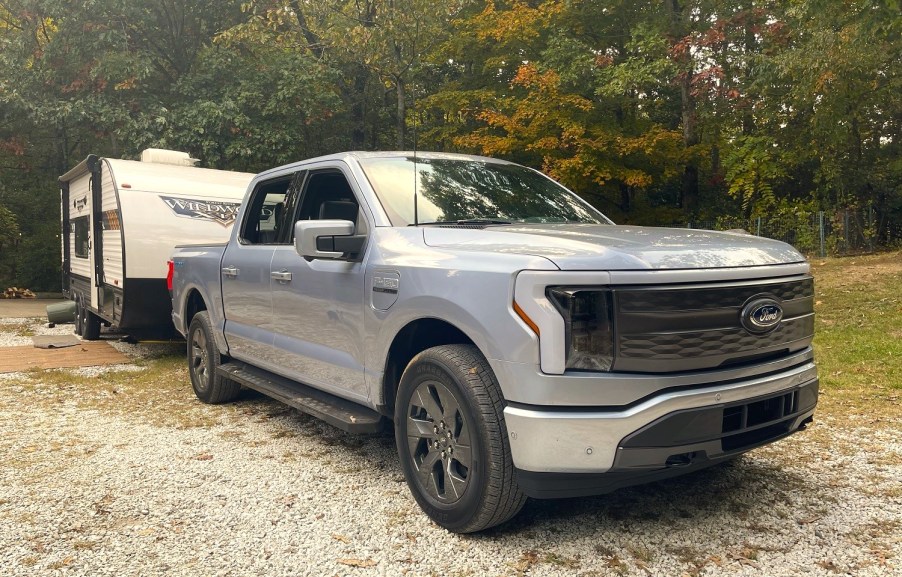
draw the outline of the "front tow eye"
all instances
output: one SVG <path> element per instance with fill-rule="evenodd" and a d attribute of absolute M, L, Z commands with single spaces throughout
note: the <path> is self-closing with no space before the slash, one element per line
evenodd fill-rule
<path fill-rule="evenodd" d="M 668 457 L 665 463 L 665 467 L 682 467 L 689 466 L 696 457 L 696 452 L 688 452 L 686 453 L 672 455 Z"/>

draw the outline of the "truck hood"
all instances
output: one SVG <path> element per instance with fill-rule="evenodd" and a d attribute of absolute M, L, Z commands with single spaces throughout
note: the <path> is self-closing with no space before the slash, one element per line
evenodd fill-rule
<path fill-rule="evenodd" d="M 425 244 L 444 249 L 543 256 L 563 270 L 644 270 L 728 268 L 775 265 L 804 262 L 804 257 L 788 244 L 739 232 L 719 232 L 700 230 L 585 224 L 514 224 L 481 228 L 423 227 Z"/>

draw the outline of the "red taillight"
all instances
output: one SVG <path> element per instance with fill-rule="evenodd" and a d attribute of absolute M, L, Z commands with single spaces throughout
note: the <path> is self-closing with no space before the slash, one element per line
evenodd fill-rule
<path fill-rule="evenodd" d="M 171 259 L 167 263 L 168 267 L 167 278 L 167 289 L 171 292 L 173 289 L 174 265 L 174 263 Z"/>

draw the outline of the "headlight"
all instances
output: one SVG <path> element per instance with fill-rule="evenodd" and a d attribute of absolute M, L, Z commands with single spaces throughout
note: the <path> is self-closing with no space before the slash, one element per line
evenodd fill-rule
<path fill-rule="evenodd" d="M 613 359 L 613 336 L 611 316 L 611 292 L 602 289 L 569 287 L 549 287 L 546 294 L 565 320 L 566 368 L 571 370 L 610 371 Z"/>

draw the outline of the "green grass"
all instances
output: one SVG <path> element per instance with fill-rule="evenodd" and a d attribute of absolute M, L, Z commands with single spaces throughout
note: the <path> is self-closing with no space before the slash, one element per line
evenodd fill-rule
<path fill-rule="evenodd" d="M 863 408 L 866 404 L 897 415 L 902 397 L 902 251 L 883 254 L 811 261 L 815 282 L 815 299 L 816 325 L 815 350 L 823 394 L 822 408 L 832 411 L 839 406 Z"/>
<path fill-rule="evenodd" d="M 0 331 L 7 333 L 11 333 L 19 337 L 31 337 L 35 335 L 33 323 L 27 322 L 18 322 L 11 323 L 5 322 L 6 318 L 0 321 Z"/>
<path fill-rule="evenodd" d="M 134 371 L 110 369 L 99 376 L 83 376 L 67 369 L 30 369 L 19 385 L 26 389 L 30 403 L 54 407 L 64 403 L 73 403 L 81 409 L 96 410 L 108 414 L 138 418 L 146 423 L 179 428 L 204 427 L 215 423 L 222 413 L 197 401 L 192 390 L 183 354 L 172 352 L 159 357 L 134 361 L 144 370 Z M 21 402 L 21 397 L 0 397 L 0 406 Z"/>

